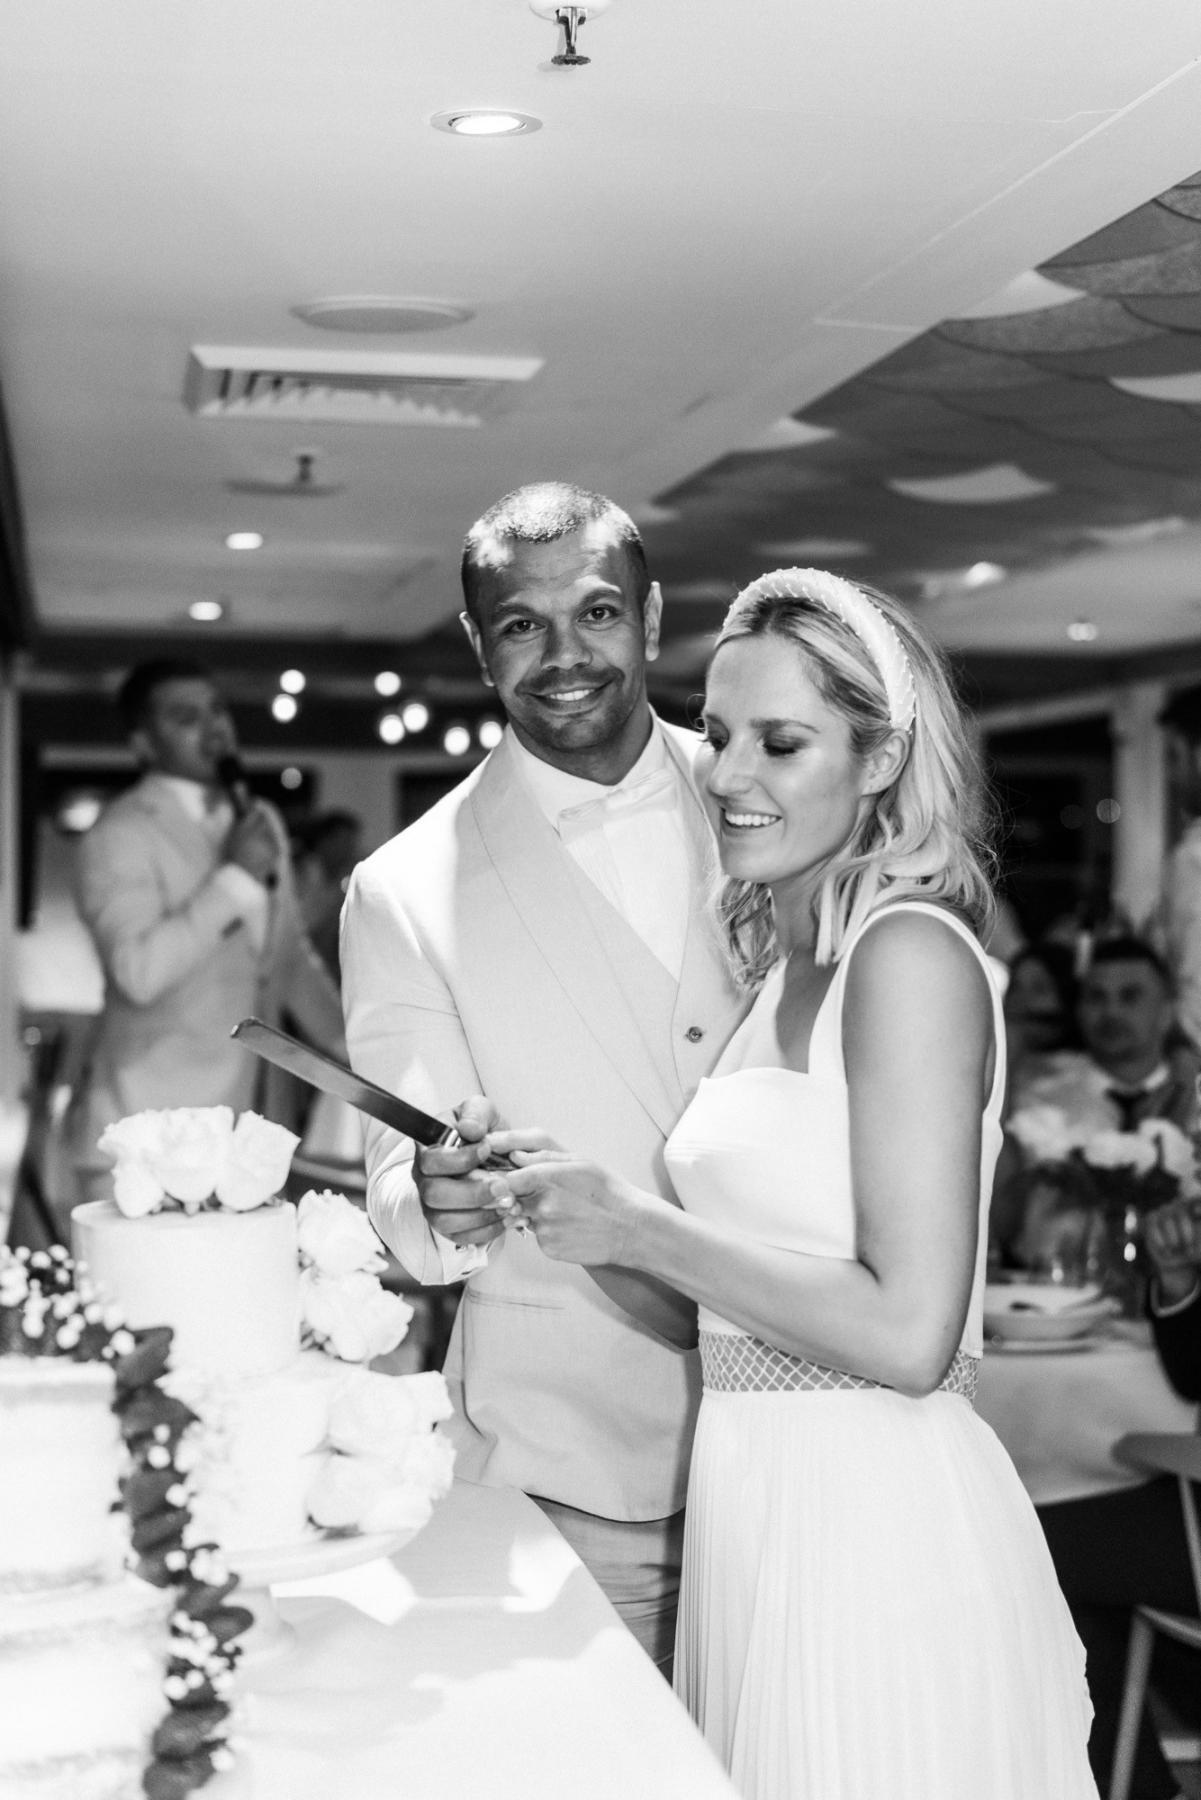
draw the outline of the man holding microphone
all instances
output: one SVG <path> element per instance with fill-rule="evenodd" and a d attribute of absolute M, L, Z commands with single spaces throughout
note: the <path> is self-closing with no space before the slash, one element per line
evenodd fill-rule
<path fill-rule="evenodd" d="M 113 1120 L 147 1108 L 228 1105 L 237 1112 L 252 1106 L 272 1112 L 271 1092 L 259 1093 L 259 1063 L 228 1035 L 239 1019 L 253 1013 L 274 1022 L 283 1002 L 314 1044 L 330 1053 L 344 1054 L 338 991 L 303 934 L 292 885 L 284 826 L 274 809 L 251 795 L 237 757 L 234 722 L 210 672 L 197 662 L 164 659 L 139 665 L 128 674 L 117 696 L 131 747 L 143 771 L 139 781 L 113 801 L 80 843 L 76 901 L 97 949 L 106 981 L 103 1009 L 69 1115 L 68 1133 L 84 1199 L 107 1196 L 109 1171 L 95 1148 L 101 1131 Z"/>

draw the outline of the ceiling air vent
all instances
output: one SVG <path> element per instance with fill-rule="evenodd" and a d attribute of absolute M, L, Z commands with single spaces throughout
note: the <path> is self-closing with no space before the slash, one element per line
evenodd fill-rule
<path fill-rule="evenodd" d="M 282 422 L 325 422 L 411 426 L 477 427 L 505 410 L 520 387 L 541 369 L 542 358 L 466 355 L 440 356 L 398 352 L 271 350 L 197 344 L 190 351 L 184 389 L 185 405 L 200 416 Z"/>

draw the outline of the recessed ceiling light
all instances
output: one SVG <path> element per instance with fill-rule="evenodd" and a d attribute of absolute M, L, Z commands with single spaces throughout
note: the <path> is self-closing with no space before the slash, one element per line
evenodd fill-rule
<path fill-rule="evenodd" d="M 503 726 L 500 720 L 492 717 L 487 717 L 480 721 L 477 730 L 477 738 L 481 747 L 487 750 L 495 748 L 501 741 L 503 734 Z"/>
<path fill-rule="evenodd" d="M 443 747 L 447 754 L 458 757 L 466 754 L 471 747 L 471 735 L 465 725 L 452 723 L 446 730 L 443 736 Z"/>
<path fill-rule="evenodd" d="M 380 717 L 377 724 L 377 731 L 380 738 L 385 744 L 396 744 L 403 740 L 405 733 L 405 727 L 399 715 L 393 712 L 387 712 Z"/>
<path fill-rule="evenodd" d="M 297 695 L 304 691 L 306 684 L 306 678 L 303 672 L 298 669 L 292 668 L 284 671 L 279 678 L 279 684 L 282 691 L 287 694 Z"/>
<path fill-rule="evenodd" d="M 271 704 L 271 712 L 276 721 L 282 723 L 288 723 L 296 718 L 298 710 L 298 704 L 295 698 L 287 693 L 280 693 L 275 696 Z"/>
<path fill-rule="evenodd" d="M 475 137 L 490 137 L 528 134 L 541 129 L 542 121 L 531 115 L 516 112 L 485 109 L 458 109 L 432 115 L 430 124 L 436 129 L 454 134 Z"/>
<path fill-rule="evenodd" d="M 1070 623 L 1067 627 L 1067 636 L 1071 641 L 1083 643 L 1095 641 L 1099 635 L 1099 628 L 1093 621 L 1085 619 L 1079 619 Z"/>
<path fill-rule="evenodd" d="M 469 321 L 474 315 L 470 308 L 444 301 L 384 296 L 341 296 L 320 299 L 292 307 L 291 314 L 311 326 L 323 329 L 364 334 L 408 333 L 441 329 Z"/>
<path fill-rule="evenodd" d="M 428 725 L 430 718 L 429 708 L 422 701 L 412 701 L 402 709 L 401 717 L 406 731 L 414 733 L 420 732 Z"/>
<path fill-rule="evenodd" d="M 303 772 L 292 765 L 283 769 L 280 774 L 280 783 L 286 790 L 293 791 L 299 789 L 303 784 Z"/>
<path fill-rule="evenodd" d="M 219 621 L 225 614 L 225 604 L 219 600 L 201 600 L 193 601 L 188 607 L 188 614 L 193 621 L 208 623 Z"/>
<path fill-rule="evenodd" d="M 382 697 L 391 697 L 399 692 L 402 684 L 401 677 L 396 671 L 384 670 L 376 674 L 374 681 L 375 691 Z"/>
<path fill-rule="evenodd" d="M 256 550 L 262 547 L 264 543 L 263 534 L 253 531 L 236 531 L 227 535 L 225 539 L 226 548 L 236 551 L 249 551 Z"/>

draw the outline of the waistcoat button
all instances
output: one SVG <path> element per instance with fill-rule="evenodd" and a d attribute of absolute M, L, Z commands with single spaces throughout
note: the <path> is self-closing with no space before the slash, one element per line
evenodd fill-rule
<path fill-rule="evenodd" d="M 686 1029 L 685 1037 L 691 1042 L 696 1043 L 701 1041 L 704 1036 L 703 1028 L 694 1025 Z"/>

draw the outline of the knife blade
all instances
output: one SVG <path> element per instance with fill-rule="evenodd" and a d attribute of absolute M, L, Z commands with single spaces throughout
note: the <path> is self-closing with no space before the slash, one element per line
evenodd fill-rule
<path fill-rule="evenodd" d="M 230 1034 L 259 1056 L 296 1075 L 309 1084 L 340 1099 L 425 1146 L 455 1147 L 462 1142 L 454 1126 L 446 1124 L 355 1073 L 351 1068 L 256 1018 L 242 1019 Z"/>

